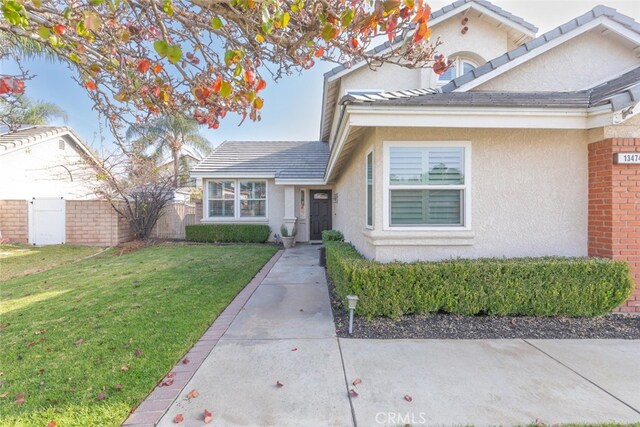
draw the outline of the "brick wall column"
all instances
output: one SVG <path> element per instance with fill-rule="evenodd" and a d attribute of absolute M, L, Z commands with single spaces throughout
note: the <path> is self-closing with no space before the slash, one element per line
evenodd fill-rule
<path fill-rule="evenodd" d="M 629 265 L 636 284 L 636 288 L 629 299 L 620 307 L 619 311 L 640 313 L 640 164 L 614 164 L 614 154 L 618 152 L 640 152 L 640 138 L 612 138 L 589 144 L 589 206 L 588 251 L 590 256 L 626 261 Z"/>
<path fill-rule="evenodd" d="M 0 239 L 6 242 L 28 244 L 28 202 L 25 200 L 0 200 Z"/>

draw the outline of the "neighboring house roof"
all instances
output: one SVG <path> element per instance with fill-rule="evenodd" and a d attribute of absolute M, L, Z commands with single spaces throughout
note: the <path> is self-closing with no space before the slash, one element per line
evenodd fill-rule
<path fill-rule="evenodd" d="M 189 147 L 182 146 L 180 150 L 180 158 L 190 158 L 197 162 L 201 161 L 203 158 L 202 154 L 196 150 Z M 173 163 L 173 157 L 166 157 L 158 166 L 162 167 Z"/>
<path fill-rule="evenodd" d="M 350 94 L 342 98 L 341 104 L 370 104 L 390 106 L 459 106 L 500 107 L 587 108 L 609 104 L 613 112 L 640 102 L 640 66 L 633 70 L 588 90 L 567 92 L 508 92 L 486 91 L 454 92 L 442 93 L 436 89 L 421 89 L 405 91 L 383 92 L 376 94 Z"/>
<path fill-rule="evenodd" d="M 78 147 L 81 152 L 97 164 L 99 163 L 94 155 L 78 135 L 69 127 L 63 126 L 59 127 L 51 126 L 24 126 L 15 131 L 6 131 L 0 134 L 0 156 L 10 151 L 24 147 L 24 146 L 34 144 L 57 137 L 62 137 L 69 136 L 74 144 Z"/>
<path fill-rule="evenodd" d="M 329 155 L 329 149 L 328 144 L 317 141 L 226 141 L 219 146 L 201 162 L 190 170 L 192 176 L 249 178 L 253 177 L 268 178 L 275 178 L 279 180 L 322 180 L 325 170 Z"/>
<path fill-rule="evenodd" d="M 431 13 L 429 20 L 429 25 L 434 26 L 457 14 L 472 8 L 483 15 L 511 28 L 517 34 L 513 40 L 517 45 L 536 36 L 538 28 L 522 18 L 512 14 L 486 0 L 458 0 L 453 3 Z M 338 98 L 336 80 L 343 75 L 356 70 L 365 65 L 365 60 L 354 64 L 343 64 L 335 67 L 324 74 L 323 106 L 321 119 L 320 136 L 321 140 L 328 140 L 335 103 Z M 379 54 L 391 48 L 402 44 L 406 38 L 408 34 L 400 34 L 392 40 L 379 45 L 367 52 L 369 54 Z"/>
<path fill-rule="evenodd" d="M 532 58 L 537 54 L 543 52 L 562 37 L 571 33 L 580 34 L 579 29 L 584 28 L 598 19 L 604 17 L 640 36 L 640 24 L 631 18 L 618 12 L 612 8 L 600 5 L 588 12 L 534 39 L 529 41 L 510 51 L 497 57 L 451 81 L 441 88 L 442 92 L 451 92 L 469 87 L 469 84 L 490 73 L 497 74 L 507 70 L 509 64 L 529 53 Z"/>

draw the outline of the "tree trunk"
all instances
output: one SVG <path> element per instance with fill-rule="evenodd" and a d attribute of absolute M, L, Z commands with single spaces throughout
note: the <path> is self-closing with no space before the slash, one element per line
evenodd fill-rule
<path fill-rule="evenodd" d="M 173 160 L 174 174 L 173 180 L 175 189 L 179 188 L 179 179 L 180 163 L 179 165 L 180 157 L 179 155 L 181 150 L 173 148 L 175 149 L 172 149 Z"/>

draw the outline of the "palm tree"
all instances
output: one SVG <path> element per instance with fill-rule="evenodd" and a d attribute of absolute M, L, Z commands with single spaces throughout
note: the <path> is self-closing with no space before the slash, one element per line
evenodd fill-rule
<path fill-rule="evenodd" d="M 0 33 L 0 56 L 13 56 L 17 58 L 28 59 L 43 59 L 49 61 L 49 62 L 60 61 L 59 55 L 51 48 L 47 45 L 40 42 L 32 38 L 5 33 Z"/>
<path fill-rule="evenodd" d="M 63 119 L 66 124 L 68 118 L 65 110 L 53 103 L 38 100 L 34 101 L 24 96 L 20 96 L 15 102 L 10 103 L 0 99 L 0 114 L 3 123 L 7 125 L 10 129 L 16 129 L 23 125 L 46 125 L 50 123 L 52 119 L 57 117 Z"/>
<path fill-rule="evenodd" d="M 197 150 L 204 154 L 208 153 L 211 149 L 208 140 L 199 133 L 199 126 L 196 121 L 183 117 L 161 117 L 147 124 L 132 125 L 127 131 L 126 135 L 127 139 L 134 143 L 137 149 L 143 151 L 149 147 L 153 148 L 153 155 L 157 158 L 162 158 L 165 154 L 170 154 L 173 162 L 173 173 L 174 187 L 178 189 L 179 183 L 182 148 L 188 146 Z"/>

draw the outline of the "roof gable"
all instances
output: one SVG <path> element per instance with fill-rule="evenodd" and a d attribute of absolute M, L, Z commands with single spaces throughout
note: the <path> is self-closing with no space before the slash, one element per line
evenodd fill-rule
<path fill-rule="evenodd" d="M 534 37 L 538 30 L 536 26 L 526 21 L 522 18 L 512 14 L 486 0 L 458 0 L 430 14 L 429 25 L 431 28 L 439 23 L 471 8 L 487 15 L 515 29 L 521 30 L 523 34 Z M 366 61 L 362 61 L 356 64 L 343 64 L 335 67 L 324 74 L 325 80 L 338 78 L 347 73 L 366 65 Z M 405 33 L 396 37 L 390 42 L 388 41 L 370 50 L 369 53 L 374 54 L 380 53 L 392 47 L 402 44 L 406 38 Z"/>
<path fill-rule="evenodd" d="M 73 146 L 84 158 L 88 158 L 96 164 L 100 163 L 88 147 L 82 140 L 70 127 L 39 126 L 35 126 L 23 127 L 15 131 L 11 131 L 4 133 L 0 133 L 0 156 L 7 153 L 17 150 L 56 138 L 67 137 L 73 142 Z"/>
<path fill-rule="evenodd" d="M 483 65 L 453 80 L 441 88 L 442 92 L 457 92 L 470 90 L 544 53 L 557 46 L 575 38 L 596 27 L 602 26 L 640 46 L 640 24 L 631 18 L 618 12 L 614 9 L 604 6 L 596 6 L 594 9 L 504 54 L 497 57 Z"/>
<path fill-rule="evenodd" d="M 517 45 L 534 37 L 538 30 L 536 26 L 519 17 L 512 14 L 486 0 L 458 0 L 453 3 L 431 13 L 429 23 L 432 28 L 460 14 L 465 14 L 474 9 L 483 20 L 494 23 L 501 31 L 505 32 L 513 44 Z M 362 68 L 368 64 L 364 61 L 354 64 L 338 65 L 324 75 L 324 83 L 320 131 L 320 139 L 326 142 L 329 138 L 336 104 L 340 95 L 338 92 L 340 84 L 340 79 L 344 76 Z M 396 37 L 393 41 L 384 43 L 370 50 L 370 54 L 378 54 L 389 50 L 402 44 L 406 38 L 406 33 Z M 493 52 L 490 56 L 497 54 Z"/>

